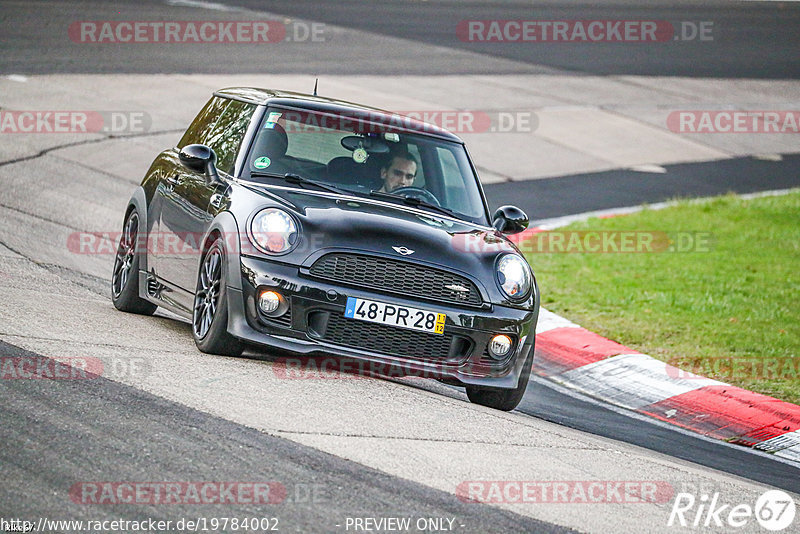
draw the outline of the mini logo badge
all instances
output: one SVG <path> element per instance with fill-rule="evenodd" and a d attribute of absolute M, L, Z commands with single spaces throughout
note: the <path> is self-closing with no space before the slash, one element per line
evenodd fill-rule
<path fill-rule="evenodd" d="M 395 246 L 391 247 L 397 252 L 402 255 L 409 255 L 414 253 L 414 250 L 409 249 L 404 246 Z"/>
<path fill-rule="evenodd" d="M 462 292 L 467 292 L 470 290 L 469 289 L 459 284 L 449 284 L 451 285 L 446 285 L 445 288 L 455 292 L 464 293 Z"/>

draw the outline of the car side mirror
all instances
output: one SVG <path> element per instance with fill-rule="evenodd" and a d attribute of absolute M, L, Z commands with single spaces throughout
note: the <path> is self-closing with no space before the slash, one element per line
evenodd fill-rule
<path fill-rule="evenodd" d="M 216 153 L 209 147 L 202 144 L 191 144 L 183 147 L 179 153 L 179 159 L 182 165 L 191 171 L 204 174 L 213 182 L 221 182 L 215 165 L 216 159 Z"/>
<path fill-rule="evenodd" d="M 529 221 L 528 217 L 523 210 L 515 206 L 507 205 L 501 207 L 496 210 L 493 216 L 493 227 L 499 231 L 506 234 L 515 234 L 523 231 L 528 227 Z"/>

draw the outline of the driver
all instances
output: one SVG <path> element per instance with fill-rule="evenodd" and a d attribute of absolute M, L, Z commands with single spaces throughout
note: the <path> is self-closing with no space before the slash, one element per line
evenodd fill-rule
<path fill-rule="evenodd" d="M 383 185 L 379 191 L 388 193 L 402 187 L 409 187 L 413 184 L 416 174 L 418 166 L 416 158 L 406 150 L 392 152 L 390 158 L 387 162 L 381 169 L 380 174 Z"/>

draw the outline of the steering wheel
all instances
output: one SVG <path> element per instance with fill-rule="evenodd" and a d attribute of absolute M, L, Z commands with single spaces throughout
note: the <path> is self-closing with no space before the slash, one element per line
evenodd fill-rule
<path fill-rule="evenodd" d="M 422 188 L 408 186 L 398 188 L 391 191 L 392 194 L 402 195 L 408 197 L 414 198 L 425 201 L 438 207 L 442 206 L 441 205 L 437 198 L 429 191 Z"/>

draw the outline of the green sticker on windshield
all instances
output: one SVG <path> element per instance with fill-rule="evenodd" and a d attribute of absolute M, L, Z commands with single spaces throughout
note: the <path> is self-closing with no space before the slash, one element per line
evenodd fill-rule
<path fill-rule="evenodd" d="M 258 169 L 263 169 L 268 167 L 271 163 L 271 161 L 269 157 L 264 156 L 258 158 L 253 162 L 253 166 Z"/>

